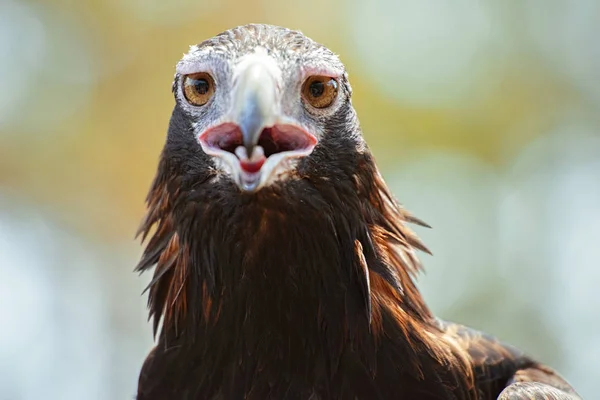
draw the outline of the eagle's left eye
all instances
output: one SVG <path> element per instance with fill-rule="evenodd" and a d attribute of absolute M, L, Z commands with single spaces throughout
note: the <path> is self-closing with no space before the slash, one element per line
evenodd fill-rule
<path fill-rule="evenodd" d="M 186 75 L 183 80 L 183 92 L 186 99 L 190 104 L 197 106 L 201 106 L 207 103 L 215 92 L 215 84 L 213 79 L 208 73 L 202 72 L 200 73 Z"/>
<path fill-rule="evenodd" d="M 330 106 L 334 101 L 337 95 L 338 89 L 338 83 L 334 78 L 323 76 L 310 76 L 304 83 L 302 89 L 302 94 L 305 100 L 311 105 L 316 108 L 324 108 Z"/>

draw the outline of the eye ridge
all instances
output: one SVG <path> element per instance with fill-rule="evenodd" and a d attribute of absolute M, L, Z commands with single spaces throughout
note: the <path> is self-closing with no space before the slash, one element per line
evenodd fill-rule
<path fill-rule="evenodd" d="M 213 79 L 209 73 L 202 72 L 186 75 L 183 77 L 183 93 L 186 100 L 191 104 L 195 106 L 201 106 L 206 104 L 214 94 L 215 90 L 215 84 Z"/>
<path fill-rule="evenodd" d="M 302 89 L 302 95 L 305 101 L 315 108 L 325 108 L 332 105 L 338 93 L 338 83 L 336 79 L 328 76 L 311 76 L 305 80 Z"/>

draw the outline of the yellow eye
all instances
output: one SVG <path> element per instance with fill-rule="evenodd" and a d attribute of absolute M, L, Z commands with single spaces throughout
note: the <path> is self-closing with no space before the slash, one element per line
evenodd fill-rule
<path fill-rule="evenodd" d="M 215 86 L 213 78 L 207 73 L 202 72 L 200 73 L 196 73 L 184 76 L 183 83 L 183 92 L 186 99 L 190 104 L 197 106 L 201 106 L 207 103 L 215 92 Z"/>
<path fill-rule="evenodd" d="M 302 89 L 302 94 L 305 100 L 311 105 L 316 108 L 324 108 L 330 106 L 334 101 L 337 95 L 338 89 L 338 82 L 333 78 L 325 76 L 310 76 L 304 83 Z"/>

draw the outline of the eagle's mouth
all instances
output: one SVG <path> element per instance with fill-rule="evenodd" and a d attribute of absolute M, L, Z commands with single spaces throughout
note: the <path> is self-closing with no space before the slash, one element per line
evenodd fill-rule
<path fill-rule="evenodd" d="M 315 136 L 309 133 L 305 129 L 289 124 L 278 124 L 262 129 L 258 141 L 252 150 L 251 156 L 248 155 L 247 149 L 244 145 L 242 132 L 238 125 L 233 123 L 225 123 L 208 129 L 199 135 L 198 139 L 204 151 L 208 154 L 220 157 L 238 172 L 240 181 L 244 186 L 251 190 L 255 190 L 259 184 L 273 174 L 277 168 L 285 160 L 302 157 L 310 154 L 317 143 Z"/>

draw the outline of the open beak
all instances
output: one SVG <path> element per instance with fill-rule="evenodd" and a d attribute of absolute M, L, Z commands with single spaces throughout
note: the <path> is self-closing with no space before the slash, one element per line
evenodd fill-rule
<path fill-rule="evenodd" d="M 230 168 L 237 184 L 245 191 L 256 191 L 271 179 L 289 169 L 289 164 L 284 161 L 294 158 L 303 157 L 311 153 L 317 142 L 315 136 L 311 134 L 280 112 L 277 83 L 267 54 L 254 57 L 239 65 L 232 92 L 232 108 L 224 122 L 210 128 L 201 133 L 198 138 L 205 152 L 221 158 Z"/>

